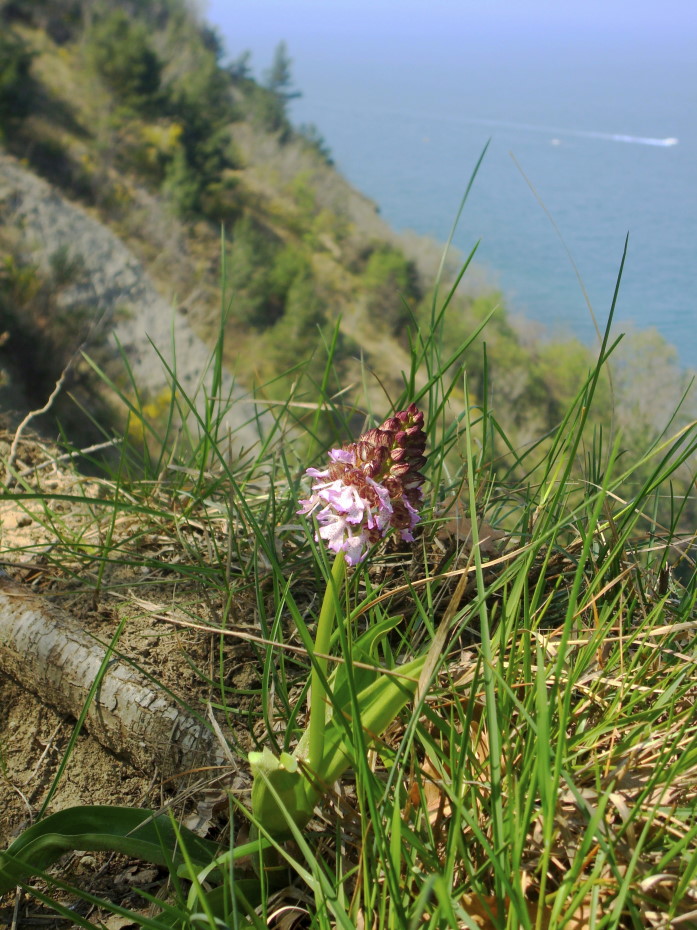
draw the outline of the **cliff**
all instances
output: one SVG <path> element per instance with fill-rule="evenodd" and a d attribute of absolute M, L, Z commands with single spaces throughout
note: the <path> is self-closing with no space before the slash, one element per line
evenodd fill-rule
<path fill-rule="evenodd" d="M 80 255 L 79 273 L 59 293 L 55 308 L 69 320 L 81 317 L 84 340 L 75 332 L 75 349 L 84 344 L 86 351 L 99 344 L 103 363 L 113 373 L 124 355 L 135 383 L 146 396 L 155 396 L 170 386 L 169 367 L 188 396 L 201 399 L 210 379 L 211 349 L 194 332 L 182 307 L 178 308 L 161 294 L 139 258 L 106 226 L 77 205 L 69 202 L 53 187 L 8 156 L 0 154 L 0 223 L 14 232 L 14 254 L 46 276 L 51 274 L 51 258 L 63 254 Z M 249 448 L 258 440 L 258 432 L 248 424 L 252 410 L 245 391 L 236 386 L 230 372 L 223 372 L 222 392 L 232 400 L 228 425 L 234 433 L 238 447 Z M 6 409 L 9 398 L 30 407 L 30 398 L 23 392 L 12 395 L 10 383 L 0 389 L 0 401 Z"/>
<path fill-rule="evenodd" d="M 43 0 L 40 4 L 1 3 L 0 124 L 0 321 L 0 399 L 11 426 L 28 410 L 42 407 L 67 365 L 71 368 L 64 392 L 40 426 L 55 436 L 57 425 L 77 443 L 100 433 L 84 409 L 108 431 L 125 427 L 125 413 L 147 409 L 153 423 L 171 411 L 171 379 L 165 367 L 176 359 L 177 379 L 186 393 L 204 397 L 205 370 L 222 335 L 223 393 L 234 401 L 234 426 L 245 424 L 256 408 L 239 402 L 247 391 L 308 406 L 315 402 L 335 329 L 330 391 L 363 408 L 399 391 L 409 340 L 429 329 L 440 246 L 430 241 L 399 237 L 383 222 L 374 204 L 338 174 L 319 132 L 294 129 L 285 113 L 292 80 L 285 60 L 263 87 L 252 78 L 244 60 L 229 63 L 215 33 L 180 0 L 121 0 L 101 9 L 86 0 Z M 456 363 L 467 373 L 469 391 L 476 402 L 490 391 L 500 421 L 518 444 L 532 442 L 555 425 L 594 361 L 594 352 L 571 338 L 556 344 L 509 319 L 500 294 L 480 291 L 475 295 L 459 287 L 442 325 L 446 351 L 468 344 Z M 670 349 L 655 333 L 631 336 L 619 350 L 616 378 L 603 383 L 599 420 L 607 429 L 621 424 L 628 442 L 642 446 L 664 423 L 687 381 Z M 84 359 L 83 351 L 109 376 L 111 388 Z M 484 334 L 470 343 L 470 335 L 493 313 Z M 239 435 L 243 447 L 256 436 L 245 428 Z M 465 395 L 457 390 L 452 401 L 461 405 Z"/>

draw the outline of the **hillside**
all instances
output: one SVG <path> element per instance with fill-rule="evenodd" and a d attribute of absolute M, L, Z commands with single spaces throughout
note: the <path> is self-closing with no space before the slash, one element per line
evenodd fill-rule
<path fill-rule="evenodd" d="M 147 340 L 170 360 L 173 335 L 178 377 L 188 391 L 199 379 L 223 320 L 225 380 L 275 400 L 292 390 L 296 403 L 312 403 L 326 364 L 325 348 L 338 324 L 330 381 L 333 390 L 360 407 L 372 406 L 399 389 L 409 341 L 418 327 L 431 327 L 432 292 L 441 249 L 436 243 L 397 236 L 381 219 L 375 205 L 349 185 L 333 166 L 328 148 L 315 127 L 293 128 L 285 110 L 295 91 L 287 53 L 281 44 L 262 85 L 251 77 L 246 56 L 229 63 L 217 35 L 181 0 L 123 0 L 105 6 L 84 0 L 4 1 L 0 7 L 3 28 L 0 82 L 0 138 L 6 153 L 0 162 L 0 329 L 6 333 L 0 352 L 4 381 L 1 398 L 12 425 L 29 409 L 41 408 L 68 364 L 70 374 L 42 427 L 54 436 L 56 419 L 77 444 L 100 436 L 67 394 L 89 407 L 106 429 L 123 427 L 125 410 L 136 396 L 153 420 L 165 415 L 171 400 L 171 380 Z M 443 340 L 455 352 L 493 312 L 485 330 L 458 358 L 476 400 L 488 391 L 499 419 L 520 444 L 535 442 L 558 422 L 562 410 L 593 363 L 594 353 L 572 339 L 553 345 L 527 323 L 510 319 L 500 293 L 468 293 L 466 276 L 443 321 Z M 664 423 L 688 382 L 671 349 L 654 332 L 631 335 L 618 350 L 615 380 L 604 382 L 603 427 L 621 427 L 628 445 L 644 444 Z M 119 402 L 82 358 L 83 351 L 95 360 L 123 394 Z M 251 414 L 234 405 L 238 425 Z M 453 280 L 458 268 L 451 260 L 445 275 Z M 455 408 L 463 403 L 463 392 L 455 389 Z"/>
<path fill-rule="evenodd" d="M 245 382 L 264 380 L 311 355 L 319 328 L 330 326 L 343 314 L 342 331 L 347 340 L 362 335 L 361 310 L 367 288 L 361 276 L 372 254 L 387 255 L 393 264 L 384 275 L 396 277 L 392 304 L 399 304 L 398 277 L 418 275 L 371 203 L 344 181 L 317 147 L 289 128 L 279 97 L 244 77 L 234 78 L 218 64 L 220 53 L 205 26 L 195 23 L 182 4 L 150 5 L 148 25 L 162 74 L 149 101 L 138 100 L 124 73 L 117 77 L 94 61 L 100 46 L 132 48 L 143 26 L 127 3 L 90 27 L 91 9 L 80 4 L 4 5 L 2 14 L 9 27 L 5 40 L 24 76 L 14 90 L 6 88 L 4 145 L 10 156 L 2 160 L 3 327 L 9 334 L 4 350 L 5 394 L 18 407 L 38 405 L 78 345 L 75 322 L 79 315 L 88 351 L 109 356 L 109 331 L 114 331 L 146 397 L 155 397 L 165 381 L 144 358 L 147 334 L 162 350 L 174 320 L 180 377 L 186 385 L 201 375 L 204 359 L 198 337 L 209 347 L 219 327 L 221 279 L 220 223 L 226 229 L 228 366 Z M 23 380 L 24 365 L 13 365 L 24 341 L 36 349 L 36 337 L 49 341 L 50 372 Z"/>

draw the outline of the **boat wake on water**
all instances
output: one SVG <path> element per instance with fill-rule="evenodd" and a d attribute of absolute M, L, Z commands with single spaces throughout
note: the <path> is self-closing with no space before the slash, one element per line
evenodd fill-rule
<path fill-rule="evenodd" d="M 489 126 L 550 134 L 554 136 L 553 142 L 558 145 L 560 136 L 571 136 L 579 138 L 584 138 L 661 147 L 671 147 L 679 144 L 679 139 L 674 137 L 661 138 L 595 131 L 553 128 L 545 126 L 499 120 L 485 119 L 470 119 L 465 122 Z"/>

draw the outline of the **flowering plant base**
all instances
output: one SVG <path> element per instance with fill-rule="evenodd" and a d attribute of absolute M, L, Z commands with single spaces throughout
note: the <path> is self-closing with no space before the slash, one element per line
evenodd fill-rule
<path fill-rule="evenodd" d="M 302 829 L 311 819 L 315 805 L 353 763 L 353 745 L 346 728 L 358 725 L 363 729 L 366 742 L 370 743 L 386 729 L 413 696 L 427 656 L 420 656 L 389 675 L 380 674 L 378 669 L 369 673 L 371 680 L 357 694 L 358 720 L 352 718 L 344 665 L 340 666 L 330 683 L 335 703 L 345 703 L 341 712 L 335 708 L 329 719 L 323 721 L 323 735 L 322 754 L 316 767 L 309 764 L 309 729 L 303 736 L 293 754 L 283 753 L 277 758 L 268 749 L 248 754 L 254 779 L 252 793 L 252 809 L 256 821 L 266 832 L 278 839 L 290 837 L 294 827 Z M 361 643 L 359 639 L 355 645 L 360 652 Z"/>
<path fill-rule="evenodd" d="M 414 404 L 340 449 L 331 449 L 329 466 L 323 470 L 309 468 L 306 473 L 314 479 L 311 497 L 303 501 L 299 513 L 315 515 L 319 527 L 316 540 L 324 539 L 336 556 L 320 613 L 312 662 L 310 725 L 293 754 L 274 755 L 268 750 L 248 754 L 253 774 L 252 809 L 259 826 L 278 839 L 291 835 L 294 829 L 300 829 L 310 820 L 316 802 L 352 763 L 352 727 L 361 726 L 369 743 L 382 733 L 413 695 L 426 659 L 422 656 L 399 669 L 400 675 L 382 675 L 377 667 L 354 677 L 355 703 L 351 698 L 345 665 L 340 665 L 329 679 L 330 695 L 326 690 L 328 654 L 337 606 L 347 566 L 363 562 L 371 546 L 393 529 L 409 542 L 420 517 L 426 438 L 423 429 L 423 415 Z M 374 662 L 373 647 L 392 627 L 384 622 L 375 629 L 368 629 L 351 647 L 353 661 Z"/>

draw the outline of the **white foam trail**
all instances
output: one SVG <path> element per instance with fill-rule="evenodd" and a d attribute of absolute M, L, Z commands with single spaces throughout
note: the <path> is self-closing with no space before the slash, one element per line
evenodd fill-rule
<path fill-rule="evenodd" d="M 677 145 L 680 141 L 674 137 L 662 138 L 642 137 L 620 134 L 611 134 L 586 132 L 586 133 L 577 132 L 576 135 L 584 135 L 588 137 L 604 139 L 611 141 L 666 147 Z"/>
<path fill-rule="evenodd" d="M 549 133 L 556 137 L 565 135 L 583 138 L 590 138 L 608 141 L 664 147 L 670 147 L 679 144 L 679 139 L 674 137 L 658 138 L 592 131 L 565 129 L 491 119 L 468 119 L 465 121 L 483 125 L 496 126 L 502 128 L 510 128 L 536 132 Z"/>
<path fill-rule="evenodd" d="M 369 108 L 361 107 L 357 112 L 365 113 L 369 110 L 376 114 L 398 116 L 408 119 L 436 119 L 443 122 L 454 123 L 463 123 L 496 128 L 513 129 L 547 134 L 551 135 L 553 144 L 560 144 L 559 136 L 569 136 L 660 147 L 671 147 L 679 144 L 679 139 L 675 137 L 657 138 L 593 131 L 556 128 L 546 126 L 494 119 L 467 117 L 456 114 L 449 115 L 410 111 L 396 108 Z M 319 103 L 334 111 L 339 110 L 349 113 L 354 113 L 354 107 L 338 106 L 333 103 Z"/>

